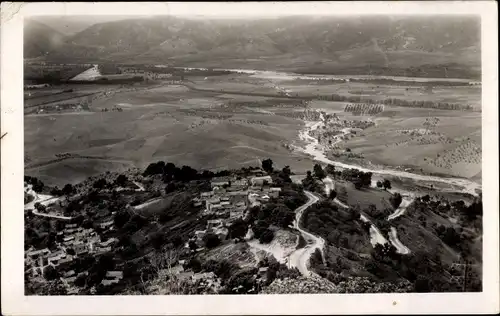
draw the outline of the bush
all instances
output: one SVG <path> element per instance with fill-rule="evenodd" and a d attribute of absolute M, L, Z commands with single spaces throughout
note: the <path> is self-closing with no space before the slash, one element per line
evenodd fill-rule
<path fill-rule="evenodd" d="M 335 166 L 331 164 L 328 164 L 325 169 L 326 173 L 331 175 L 335 175 Z"/>
<path fill-rule="evenodd" d="M 203 239 L 204 242 L 206 247 L 210 249 L 210 248 L 214 248 L 218 246 L 221 242 L 218 236 L 214 234 L 206 234 Z"/>
<path fill-rule="evenodd" d="M 193 272 L 197 273 L 201 271 L 202 269 L 202 265 L 199 259 L 195 258 L 193 258 L 187 262 L 187 268 L 189 268 L 193 270 Z"/>
<path fill-rule="evenodd" d="M 107 181 L 103 178 L 102 178 L 98 180 L 93 183 L 93 188 L 99 189 L 103 189 L 107 184 Z"/>
<path fill-rule="evenodd" d="M 306 241 L 302 235 L 299 235 L 298 243 L 297 244 L 296 249 L 300 249 L 306 246 Z"/>
<path fill-rule="evenodd" d="M 43 273 L 44 277 L 48 280 L 54 280 L 60 277 L 60 275 L 58 271 L 51 265 L 49 265 L 44 268 Z"/>
<path fill-rule="evenodd" d="M 165 193 L 167 194 L 175 191 L 177 187 L 176 187 L 175 183 L 171 182 L 167 184 L 165 188 Z"/>
<path fill-rule="evenodd" d="M 245 222 L 241 219 L 237 219 L 229 228 L 229 234 L 230 238 L 242 238 L 246 235 L 248 230 L 248 226 L 246 222 Z"/>
<path fill-rule="evenodd" d="M 268 173 L 272 173 L 273 169 L 273 161 L 269 158 L 262 161 L 262 169 Z"/>
<path fill-rule="evenodd" d="M 337 197 L 337 192 L 335 190 L 331 190 L 333 191 L 330 191 L 329 197 L 332 201 L 333 200 Z"/>
<path fill-rule="evenodd" d="M 270 225 L 270 223 L 264 220 L 258 220 L 253 226 L 252 228 L 255 238 L 260 238 L 263 233 L 267 230 Z"/>
<path fill-rule="evenodd" d="M 267 229 L 260 235 L 259 240 L 259 242 L 263 244 L 265 244 L 269 243 L 273 240 L 274 236 L 274 232 L 268 229 Z"/>
<path fill-rule="evenodd" d="M 389 180 L 385 179 L 384 180 L 382 184 L 385 190 L 390 189 L 391 189 L 391 182 Z"/>
<path fill-rule="evenodd" d="M 56 196 L 61 196 L 63 194 L 62 190 L 60 190 L 56 185 L 50 192 L 51 195 Z"/>
<path fill-rule="evenodd" d="M 124 186 L 128 180 L 127 176 L 126 176 L 122 174 L 121 174 L 116 178 L 115 183 L 119 186 Z"/>
<path fill-rule="evenodd" d="M 401 194 L 397 193 L 395 193 L 390 197 L 390 201 L 395 210 L 396 209 L 400 206 L 400 205 L 402 201 L 402 197 Z"/>
<path fill-rule="evenodd" d="M 231 276 L 226 285 L 226 291 L 224 292 L 231 293 L 248 293 L 249 290 L 256 287 L 256 283 L 254 277 L 254 276 L 258 269 L 254 268 L 247 270 L 242 270 L 236 273 Z"/>
<path fill-rule="evenodd" d="M 67 195 L 71 195 L 74 191 L 74 189 L 72 185 L 71 184 L 67 184 L 63 187 L 62 192 L 62 194 Z"/>
<path fill-rule="evenodd" d="M 127 211 L 121 210 L 122 211 L 117 211 L 114 216 L 114 225 L 118 228 L 122 228 L 129 220 L 131 216 L 130 215 Z"/>
<path fill-rule="evenodd" d="M 324 179 L 326 177 L 326 173 L 325 172 L 322 168 L 320 164 L 315 164 L 313 168 L 314 173 L 315 177 L 319 179 L 320 180 Z"/>

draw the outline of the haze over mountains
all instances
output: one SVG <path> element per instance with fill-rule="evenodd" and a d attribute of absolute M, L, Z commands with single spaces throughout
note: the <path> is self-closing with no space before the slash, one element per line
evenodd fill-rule
<path fill-rule="evenodd" d="M 192 19 L 169 16 L 148 18 L 133 18 L 106 22 L 78 19 L 73 23 L 69 20 L 58 23 L 46 18 L 42 21 L 27 21 L 25 25 L 25 58 L 42 58 L 51 61 L 76 62 L 165 63 L 188 66 L 221 67 L 300 70 L 313 72 L 365 67 L 382 68 L 397 68 L 443 66 L 460 70 L 457 76 L 476 76 L 480 66 L 480 25 L 478 19 L 469 16 L 439 17 L 354 17 L 350 16 L 326 17 L 303 17 L 297 16 L 251 20 L 222 19 L 218 20 Z"/>

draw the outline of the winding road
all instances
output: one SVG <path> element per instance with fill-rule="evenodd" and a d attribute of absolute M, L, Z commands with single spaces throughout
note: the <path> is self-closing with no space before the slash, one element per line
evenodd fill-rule
<path fill-rule="evenodd" d="M 372 174 L 393 176 L 403 178 L 411 179 L 415 181 L 425 181 L 443 183 L 455 186 L 462 187 L 456 192 L 466 193 L 478 196 L 477 190 L 482 188 L 480 184 L 466 179 L 458 178 L 449 178 L 426 175 L 416 174 L 404 171 L 392 170 L 389 169 L 377 170 L 370 169 L 356 165 L 352 165 L 331 160 L 326 157 L 323 146 L 321 146 L 316 138 L 311 136 L 310 132 L 315 130 L 324 124 L 324 119 L 321 114 L 320 121 L 314 122 L 306 122 L 306 127 L 299 134 L 299 138 L 308 143 L 304 148 L 296 147 L 301 151 L 313 157 L 315 161 L 333 165 L 340 168 L 347 169 L 353 168 L 365 172 L 371 172 Z M 394 190 L 391 193 L 397 192 L 401 194 L 403 199 L 399 207 L 388 217 L 388 221 L 392 220 L 404 214 L 407 208 L 412 202 L 414 198 L 413 193 L 402 190 Z M 410 250 L 398 240 L 396 228 L 392 227 L 389 233 L 389 240 L 399 253 L 404 254 L 410 253 Z M 386 239 L 381 233 L 376 226 L 372 224 L 370 229 L 371 241 L 372 245 L 379 243 L 383 244 L 388 243 Z M 325 191 L 329 192 L 333 186 L 331 178 L 325 181 Z M 333 201 L 344 207 L 349 207 L 337 199 Z M 370 222 L 368 218 L 362 214 L 360 219 L 366 222 Z"/>
<path fill-rule="evenodd" d="M 302 275 L 307 276 L 311 276 L 312 272 L 308 268 L 309 259 L 317 248 L 321 251 L 323 259 L 324 260 L 323 250 L 325 243 L 324 239 L 316 236 L 306 231 L 300 227 L 300 221 L 303 214 L 306 209 L 319 201 L 319 197 L 308 191 L 304 191 L 308 199 L 306 203 L 296 209 L 296 216 L 293 224 L 293 228 L 297 229 L 305 240 L 307 244 L 303 248 L 290 250 L 285 249 L 277 243 L 273 243 L 270 245 L 262 245 L 256 240 L 247 241 L 247 244 L 256 251 L 264 251 L 272 255 L 281 263 L 286 263 L 289 268 L 297 268 Z"/>
<path fill-rule="evenodd" d="M 60 198 L 47 195 L 38 194 L 32 190 L 32 186 L 28 184 L 26 194 L 33 196 L 34 198 L 32 201 L 24 205 L 24 210 L 33 210 L 33 215 L 52 218 L 66 220 L 70 220 L 73 218 L 61 215 L 41 213 L 35 208 L 35 203 L 39 203 L 45 206 L 48 206 L 57 202 Z"/>
<path fill-rule="evenodd" d="M 396 248 L 398 253 L 403 254 L 408 254 L 410 253 L 410 249 L 408 248 L 403 244 L 401 242 L 398 238 L 397 236 L 397 232 L 396 228 L 392 227 L 389 233 L 389 240 L 394 247 Z"/>
<path fill-rule="evenodd" d="M 315 195 L 308 191 L 304 191 L 309 200 L 303 205 L 296 209 L 296 216 L 293 227 L 298 230 L 306 241 L 307 243 L 303 248 L 297 249 L 288 256 L 288 264 L 289 268 L 296 268 L 305 276 L 309 276 L 312 274 L 308 269 L 308 263 L 311 256 L 317 248 L 321 251 L 324 260 L 323 250 L 325 243 L 324 239 L 316 236 L 306 231 L 300 227 L 300 221 L 303 214 L 306 209 L 312 205 L 318 202 L 319 198 Z"/>

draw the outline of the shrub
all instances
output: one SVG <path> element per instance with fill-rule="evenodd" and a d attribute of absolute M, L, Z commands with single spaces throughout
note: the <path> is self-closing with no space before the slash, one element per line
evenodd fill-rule
<path fill-rule="evenodd" d="M 268 229 L 266 229 L 261 235 L 259 238 L 259 242 L 265 244 L 269 243 L 273 240 L 274 236 L 274 232 Z"/>
<path fill-rule="evenodd" d="M 306 241 L 302 235 L 299 235 L 298 243 L 297 244 L 296 249 L 300 249 L 306 246 Z"/>
<path fill-rule="evenodd" d="M 401 194 L 397 193 L 396 193 L 390 197 L 390 201 L 393 207 L 396 209 L 399 207 L 402 201 L 402 197 Z"/>
<path fill-rule="evenodd" d="M 44 268 L 43 273 L 44 277 L 48 280 L 54 280 L 60 277 L 60 275 L 58 271 L 51 265 L 49 265 Z"/>
<path fill-rule="evenodd" d="M 248 230 L 248 226 L 246 222 L 245 222 L 241 219 L 237 219 L 229 228 L 229 234 L 230 238 L 242 238 L 246 235 Z"/>
<path fill-rule="evenodd" d="M 217 247 L 220 243 L 221 242 L 218 236 L 214 234 L 206 234 L 203 239 L 204 242 L 206 247 L 209 248 L 213 248 Z"/>

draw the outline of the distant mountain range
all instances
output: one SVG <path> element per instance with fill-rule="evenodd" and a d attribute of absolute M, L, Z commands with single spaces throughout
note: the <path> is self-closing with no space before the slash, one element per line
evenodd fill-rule
<path fill-rule="evenodd" d="M 46 60 L 66 62 L 71 61 L 137 63 L 173 63 L 178 65 L 216 67 L 247 67 L 320 71 L 332 71 L 351 68 L 400 69 L 433 65 L 438 68 L 444 65 L 477 75 L 480 68 L 480 24 L 478 19 L 468 16 L 398 17 L 291 17 L 255 20 L 210 20 L 181 18 L 170 16 L 148 18 L 137 18 L 95 23 L 77 20 L 72 24 L 71 19 L 55 22 L 47 18 L 43 21 L 28 20 L 25 24 L 24 58 L 42 58 Z"/>

